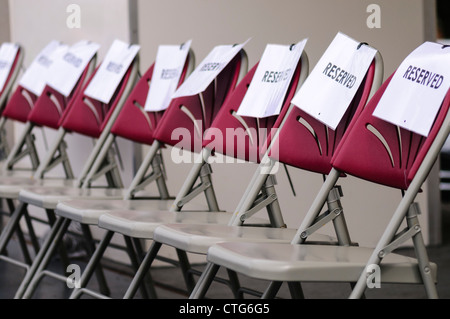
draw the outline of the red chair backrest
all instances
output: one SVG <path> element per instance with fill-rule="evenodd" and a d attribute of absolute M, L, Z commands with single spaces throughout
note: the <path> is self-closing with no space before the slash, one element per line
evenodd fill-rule
<path fill-rule="evenodd" d="M 224 104 L 214 121 L 211 128 L 206 132 L 203 146 L 210 149 L 211 151 L 247 161 L 259 163 L 267 147 L 266 143 L 271 133 L 271 129 L 277 128 L 280 122 L 277 121 L 278 115 L 259 119 L 252 117 L 245 116 L 239 117 L 234 114 L 237 112 L 255 74 L 258 64 L 256 64 L 241 81 L 238 86 Z M 286 95 L 280 115 L 283 116 L 288 108 L 297 88 L 301 71 L 300 62 L 295 71 Z"/>
<path fill-rule="evenodd" d="M 37 96 L 20 85 L 18 85 L 14 92 L 5 106 L 2 112 L 2 116 L 6 118 L 14 120 L 25 123 L 27 120 L 29 114 L 38 97 Z M 9 76 L 7 81 L 10 80 L 13 72 L 12 70 L 18 67 L 19 57 L 19 53 L 15 60 Z M 23 50 L 20 47 L 19 50 Z M 5 90 L 6 84 L 5 86 L 3 90 Z M 3 94 L 3 91 L 0 93 Z"/>
<path fill-rule="evenodd" d="M 2 116 L 9 119 L 24 123 L 27 122 L 30 113 L 38 98 L 35 94 L 20 85 L 18 85 L 8 102 L 3 111 Z"/>
<path fill-rule="evenodd" d="M 354 117 L 358 117 L 364 108 L 367 102 L 374 82 L 375 66 L 375 62 L 372 62 L 361 85 L 338 126 L 334 131 L 328 128 L 328 127 L 297 107 L 292 108 L 279 134 L 277 142 L 273 144 L 270 153 L 271 157 L 283 163 L 313 172 L 324 174 L 328 174 L 332 168 L 331 163 L 332 157 L 341 141 L 344 134 L 349 127 L 351 122 Z"/>
<path fill-rule="evenodd" d="M 154 64 L 153 64 L 140 79 L 131 93 L 113 126 L 111 130 L 113 134 L 133 141 L 139 143 L 150 145 L 153 143 L 154 139 L 153 135 L 165 111 L 151 112 L 144 111 L 144 108 L 150 88 L 149 84 L 153 76 Z M 185 64 L 179 83 L 181 84 L 186 77 L 190 60 L 194 57 L 189 56 Z"/>
<path fill-rule="evenodd" d="M 89 80 L 84 86 L 82 90 L 74 99 L 70 108 L 63 118 L 61 126 L 66 130 L 70 132 L 74 132 L 94 138 L 98 138 L 107 124 L 111 116 L 119 102 L 130 79 L 133 65 L 131 65 L 128 69 L 119 85 L 118 86 L 110 102 L 106 104 L 88 97 L 84 93 L 87 87 L 94 77 L 100 66 L 99 65 Z"/>
<path fill-rule="evenodd" d="M 61 125 L 61 120 L 70 107 L 70 102 L 81 90 L 89 74 L 92 67 L 92 63 L 95 63 L 95 58 L 93 58 L 84 70 L 80 78 L 69 97 L 66 97 L 49 86 L 46 85 L 41 95 L 37 96 L 28 90 L 19 85 L 16 90 L 7 106 L 6 107 L 3 115 L 11 119 L 24 123 L 29 121 L 39 126 L 44 126 L 56 129 Z"/>
<path fill-rule="evenodd" d="M 402 189 L 407 189 L 428 151 L 430 146 L 437 134 L 448 111 L 450 103 L 450 92 L 446 95 L 429 135 L 425 137 L 382 120 L 372 115 L 377 105 L 390 82 L 393 75 L 391 75 L 383 84 L 368 104 L 352 128 L 346 135 L 332 162 L 333 166 L 337 169 L 360 178 L 384 185 Z"/>
<path fill-rule="evenodd" d="M 205 91 L 199 94 L 191 96 L 187 96 L 173 99 L 169 107 L 165 112 L 157 129 L 154 134 L 155 139 L 168 145 L 180 147 L 187 151 L 200 152 L 203 144 L 203 133 L 211 126 L 221 107 L 229 95 L 236 87 L 241 69 L 242 58 L 241 54 L 237 54 L 232 60 L 209 86 Z M 186 134 L 177 134 L 179 132 Z"/>

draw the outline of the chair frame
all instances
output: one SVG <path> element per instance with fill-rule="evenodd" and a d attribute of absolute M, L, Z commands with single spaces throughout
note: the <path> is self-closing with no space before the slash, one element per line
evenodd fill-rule
<path fill-rule="evenodd" d="M 17 56 L 14 62 L 13 69 L 9 76 L 0 96 L 0 109 L 2 113 L 11 93 L 13 87 L 17 79 L 19 74 L 22 67 L 25 54 L 23 47 L 19 45 L 19 51 Z M 6 118 L 2 116 L 0 119 L 0 150 L 3 150 L 5 153 L 5 155 L 9 153 L 9 148 L 8 144 L 6 140 L 6 135 L 5 126 Z"/>
<path fill-rule="evenodd" d="M 135 83 L 138 74 L 139 62 L 139 56 L 136 56 L 129 68 L 125 77 L 128 77 L 128 81 L 123 87 L 123 92 L 103 129 L 85 163 L 79 177 L 75 180 L 72 174 L 66 173 L 67 180 L 72 180 L 77 185 L 82 185 L 93 166 L 96 157 L 104 147 L 112 126 L 126 100 L 128 95 Z M 60 127 L 57 132 L 57 135 L 49 151 L 35 173 L 36 179 L 42 180 L 47 172 L 52 169 L 58 164 L 62 164 L 65 169 L 70 166 L 68 157 L 62 156 L 58 152 L 65 143 L 64 138 L 68 132 L 64 127 Z M 4 251 L 10 240 L 15 230 L 20 229 L 20 222 L 22 218 L 27 216 L 27 203 L 23 202 L 19 199 L 19 203 L 12 213 L 9 221 L 0 236 L 0 251 Z M 37 262 L 46 248 L 46 241 L 39 247 L 38 243 L 34 243 L 36 255 L 32 262 L 25 260 L 25 262 L 21 262 L 2 255 L 0 255 L 0 259 L 4 260 L 26 269 L 25 278 L 30 275 L 33 269 L 32 265 Z M 53 210 L 49 209 L 45 209 L 50 227 L 56 227 L 61 222 L 56 217 Z M 121 184 L 120 176 L 115 175 L 111 178 L 107 178 L 108 188 L 118 188 Z M 59 247 L 62 260 L 64 264 L 68 264 L 68 260 L 63 246 Z M 93 241 L 89 228 L 83 227 L 82 230 L 85 237 Z M 101 268 L 98 273 L 101 286 L 104 287 L 104 280 Z M 111 157 L 105 157 L 103 162 L 106 166 Z M 93 66 L 92 63 L 90 66 L 92 71 Z M 92 178 L 89 182 L 93 182 Z"/>
<path fill-rule="evenodd" d="M 384 258 L 395 251 L 399 246 L 412 239 L 412 241 L 418 263 L 418 268 L 428 298 L 434 299 L 438 297 L 435 280 L 432 274 L 430 262 L 418 217 L 420 213 L 419 206 L 415 199 L 434 164 L 438 158 L 442 147 L 450 132 L 450 113 L 446 105 L 447 110 L 439 129 L 428 150 L 406 190 L 401 190 L 402 197 L 383 233 L 360 275 L 356 283 L 352 283 L 352 290 L 349 299 L 363 298 L 367 285 L 367 279 L 371 274 L 372 265 L 381 265 Z M 333 168 L 324 183 L 307 213 L 290 245 L 304 245 L 309 235 L 307 231 L 318 217 L 330 191 L 334 188 L 342 173 L 339 169 Z M 202 297 L 212 281 L 206 276 L 197 286 L 190 298 Z M 262 298 L 274 298 L 282 282 L 272 282 L 264 293 Z M 220 265 L 209 262 L 207 267 L 216 273 Z M 296 291 L 292 296 L 302 296 L 299 284 L 295 286 Z M 448 92 L 443 104 L 448 105 L 450 100 Z M 402 228 L 404 221 L 407 225 Z"/>
<path fill-rule="evenodd" d="M 247 204 L 242 200 L 249 197 L 246 196 L 252 192 L 255 196 L 253 202 L 248 203 L 242 223 L 248 219 L 256 212 L 266 208 L 270 221 L 272 227 L 284 227 L 285 224 L 281 215 L 281 211 L 275 189 L 276 181 L 269 171 L 273 168 L 274 162 L 269 162 L 270 167 L 267 171 L 267 162 L 268 158 L 265 154 L 251 181 L 252 188 L 247 188 L 243 197 L 242 197 L 240 205 Z M 125 299 L 132 298 L 143 281 L 148 280 L 148 274 L 146 270 L 149 266 L 149 260 L 154 260 L 157 256 L 160 246 L 154 242 L 142 261 L 130 287 L 124 296 Z M 196 273 L 190 266 L 185 252 L 177 249 L 177 254 L 185 257 L 185 264 L 180 264 L 186 285 L 189 292 L 193 289 L 195 282 L 192 275 Z M 94 268 L 104 251 L 99 248 L 89 263 L 80 281 L 81 287 L 85 287 Z M 301 58 L 301 71 L 298 87 L 303 83 L 306 78 L 309 63 L 305 51 Z M 83 293 L 92 293 L 91 296 L 102 297 L 84 288 L 80 288 L 72 293 L 71 298 L 77 298 Z M 174 203 L 173 209 L 177 210 L 178 199 L 182 198 L 188 188 L 193 187 L 186 182 L 183 187 Z M 207 163 L 207 158 L 211 155 L 211 151 L 207 148 L 203 148 L 202 153 L 202 159 L 203 163 Z M 232 287 L 236 286 L 236 279 L 233 274 L 229 272 L 230 280 L 225 282 Z M 190 174 L 195 175 L 202 164 L 198 163 L 191 171 Z M 108 231 L 107 235 L 109 240 L 113 236 L 113 231 Z M 270 150 L 270 145 L 266 153 Z M 188 177 L 187 181 L 191 179 Z"/>
<path fill-rule="evenodd" d="M 204 161 L 200 163 L 196 163 L 185 182 L 183 191 L 179 193 L 179 200 L 175 200 L 178 205 L 173 205 L 173 209 L 181 210 L 184 205 L 197 196 L 204 192 L 209 209 L 214 212 L 219 210 L 212 183 L 210 165 Z M 161 197 L 156 199 L 168 199 L 168 194 L 166 185 L 162 183 L 158 183 L 158 180 L 163 181 L 159 153 L 164 144 L 155 138 L 145 158 L 126 193 L 124 199 L 133 199 L 136 192 L 140 190 L 152 181 L 156 180 Z M 30 298 L 41 277 L 49 273 L 43 271 L 56 248 L 57 243 L 60 241 L 68 226 L 71 222 L 69 218 L 60 217 L 58 219 L 61 224 L 52 228 L 52 239 L 48 241 L 45 256 L 32 265 L 33 269 L 23 281 L 16 294 L 15 298 Z M 247 55 L 243 50 L 239 53 L 241 58 L 239 79 L 246 73 L 247 67 Z M 125 238 L 127 245 L 135 248 L 129 248 L 134 254 L 141 250 L 141 242 Z M 107 235 L 101 239 L 98 250 L 109 245 L 111 238 Z M 109 294 L 109 289 L 103 289 L 100 294 L 91 291 L 85 292 L 97 296 L 104 296 Z M 145 178 L 145 174 L 150 164 L 158 170 Z M 129 255 L 132 265 L 136 266 L 139 258 L 135 255 Z M 89 183 L 83 182 L 81 188 L 88 188 Z M 204 104 L 203 94 L 199 94 L 200 102 Z M 152 294 L 152 291 L 147 292 L 143 291 L 144 295 Z M 193 186 L 199 178 L 200 182 L 197 186 Z M 181 256 L 178 257 L 182 262 L 185 258 Z M 65 277 L 58 277 L 65 282 Z M 111 136 L 107 142 L 111 142 Z M 191 69 L 193 64 L 188 67 Z"/>

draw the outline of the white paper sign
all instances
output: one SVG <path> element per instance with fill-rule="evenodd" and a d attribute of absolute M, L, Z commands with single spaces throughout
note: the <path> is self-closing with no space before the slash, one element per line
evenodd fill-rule
<path fill-rule="evenodd" d="M 0 91 L 2 91 L 7 80 L 15 59 L 19 48 L 18 45 L 11 43 L 3 43 L 0 48 Z"/>
<path fill-rule="evenodd" d="M 46 85 L 49 73 L 50 68 L 54 62 L 54 61 L 59 59 L 66 53 L 70 46 L 57 42 L 59 41 L 51 41 L 36 57 L 21 78 L 19 82 L 20 85 L 31 92 L 37 96 L 40 96 Z"/>
<path fill-rule="evenodd" d="M 164 45 L 159 47 L 158 50 L 149 91 L 144 109 L 149 112 L 165 110 L 169 105 L 173 95 L 177 88 L 191 45 L 191 39 L 182 45 Z"/>
<path fill-rule="evenodd" d="M 341 33 L 338 33 L 300 89 L 294 97 L 292 103 L 326 125 L 335 130 L 342 118 L 355 95 L 371 64 L 377 51 L 367 45 L 362 45 L 358 42 Z"/>
<path fill-rule="evenodd" d="M 92 58 L 97 52 L 100 47 L 100 45 L 96 43 L 88 41 L 80 41 L 70 47 L 66 53 L 59 59 L 55 60 L 50 69 L 47 84 L 54 89 L 66 97 L 68 97 L 77 83 L 86 67 Z"/>
<path fill-rule="evenodd" d="M 220 45 L 215 47 L 208 55 L 197 67 L 192 73 L 175 92 L 173 98 L 198 94 L 204 91 L 213 81 L 217 76 L 239 52 L 249 40 L 248 39 L 245 43 L 237 45 Z"/>
<path fill-rule="evenodd" d="M 108 104 L 110 101 L 127 70 L 138 53 L 140 49 L 139 45 L 131 45 L 116 39 L 111 46 L 103 61 L 94 77 L 84 92 L 85 95 L 104 103 Z"/>
<path fill-rule="evenodd" d="M 288 88 L 307 41 L 306 39 L 293 46 L 279 45 L 270 44 L 266 46 L 265 50 L 256 70 L 253 79 L 247 92 L 237 112 L 241 116 L 249 116 L 259 118 L 271 116 L 279 114 Z"/>
<path fill-rule="evenodd" d="M 411 53 L 401 64 L 392 78 L 390 83 L 380 100 L 373 114 L 377 117 L 423 136 L 427 136 L 435 119 L 437 113 L 450 86 L 450 48 L 445 48 L 440 44 L 429 42 L 425 42 Z"/>

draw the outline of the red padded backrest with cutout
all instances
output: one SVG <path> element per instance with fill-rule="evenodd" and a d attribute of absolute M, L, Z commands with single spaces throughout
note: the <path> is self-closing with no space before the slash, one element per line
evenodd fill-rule
<path fill-rule="evenodd" d="M 278 127 L 274 124 L 280 125 L 277 121 L 278 115 L 259 119 L 251 117 L 245 116 L 240 117 L 235 114 L 238 110 L 252 80 L 256 71 L 258 64 L 256 64 L 241 81 L 238 86 L 224 104 L 214 121 L 211 128 L 206 132 L 203 145 L 211 150 L 228 156 L 252 162 L 259 163 L 267 148 L 266 145 L 272 129 Z M 283 115 L 286 110 L 289 106 L 298 85 L 301 67 L 299 63 L 294 74 L 287 92 L 280 114 Z"/>
<path fill-rule="evenodd" d="M 347 133 L 341 146 L 333 159 L 333 166 L 337 169 L 357 177 L 380 184 L 401 189 L 407 189 L 436 135 L 441 127 L 442 122 L 448 110 L 450 102 L 450 95 L 447 94 L 428 137 L 423 136 L 401 128 L 373 116 L 373 112 L 391 80 L 392 74 L 383 84 L 371 100 L 356 122 L 351 130 Z"/>
<path fill-rule="evenodd" d="M 181 97 L 173 99 L 169 107 L 165 112 L 160 124 L 154 134 L 155 139 L 168 145 L 175 146 L 188 151 L 200 152 L 202 148 L 204 130 L 209 128 L 224 102 L 237 85 L 242 62 L 240 53 L 236 55 L 232 60 L 209 86 L 205 91 L 197 95 Z"/>
<path fill-rule="evenodd" d="M 18 85 L 8 102 L 2 114 L 6 118 L 24 123 L 27 122 L 30 113 L 32 109 L 38 98 L 36 95 L 24 88 L 20 85 Z"/>
<path fill-rule="evenodd" d="M 67 98 L 52 88 L 47 85 L 35 104 L 29 116 L 28 120 L 37 125 L 58 129 L 61 125 L 64 118 L 71 108 L 71 103 L 82 90 L 89 75 L 89 69 L 94 60 L 92 60 L 85 68 L 76 85 L 69 96 Z"/>
<path fill-rule="evenodd" d="M 164 112 L 146 112 L 144 109 L 149 89 L 149 81 L 151 81 L 154 65 L 152 65 L 142 77 L 136 85 L 114 124 L 111 130 L 113 134 L 132 140 L 136 142 L 150 145 L 153 141 L 153 130 L 155 129 L 158 122 Z"/>
<path fill-rule="evenodd" d="M 152 144 L 154 140 L 153 135 L 155 130 L 164 114 L 164 111 L 152 112 L 148 112 L 144 109 L 150 87 L 149 84 L 153 76 L 154 64 L 153 64 L 140 79 L 131 93 L 113 126 L 111 130 L 113 134 L 133 141 L 139 143 L 150 145 Z M 186 77 L 191 56 L 189 56 L 184 67 L 179 83 L 181 84 Z"/>
<path fill-rule="evenodd" d="M 297 107 L 292 108 L 292 110 L 287 116 L 286 121 L 280 132 L 277 142 L 272 145 L 270 156 L 279 161 L 286 164 L 313 172 L 324 174 L 328 174 L 332 168 L 331 164 L 331 160 L 344 134 L 351 124 L 353 118 L 358 117 L 367 103 L 373 84 L 375 68 L 375 62 L 373 62 L 369 68 L 364 79 L 341 121 L 334 131 L 308 114 Z"/>
<path fill-rule="evenodd" d="M 96 70 L 89 80 L 85 85 L 80 93 L 76 96 L 71 104 L 70 109 L 65 115 L 62 121 L 62 127 L 68 131 L 77 133 L 94 138 L 98 138 L 106 125 L 119 101 L 130 78 L 132 66 L 129 67 L 121 82 L 115 92 L 109 104 L 105 104 L 86 96 L 84 92 L 100 67 L 99 65 Z"/>

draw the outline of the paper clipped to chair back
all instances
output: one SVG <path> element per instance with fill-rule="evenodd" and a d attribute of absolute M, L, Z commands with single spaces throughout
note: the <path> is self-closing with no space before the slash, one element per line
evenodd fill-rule
<path fill-rule="evenodd" d="M 20 85 L 31 92 L 37 96 L 40 96 L 46 85 L 50 74 L 50 70 L 55 60 L 59 59 L 68 51 L 69 46 L 61 43 L 53 39 L 51 42 L 47 44 L 35 58 L 31 64 L 27 69 L 19 81 L 19 85 Z"/>
<path fill-rule="evenodd" d="M 85 95 L 103 103 L 108 104 L 131 64 L 137 55 L 140 49 L 140 45 L 131 45 L 119 40 L 115 40 L 108 51 L 96 74 L 84 92 Z"/>
<path fill-rule="evenodd" d="M 333 40 L 293 99 L 292 103 L 332 129 L 335 130 L 353 99 L 373 60 L 377 51 L 368 45 L 362 44 L 339 32 Z"/>
<path fill-rule="evenodd" d="M 178 97 L 195 95 L 203 92 L 214 80 L 219 74 L 240 51 L 249 40 L 248 40 L 242 44 L 232 45 L 221 45 L 214 47 L 212 51 L 207 56 L 196 68 L 192 73 L 174 93 L 173 98 L 178 98 Z"/>
<path fill-rule="evenodd" d="M 237 112 L 237 115 L 259 118 L 267 117 L 279 114 L 288 88 L 307 41 L 307 38 L 294 45 L 282 45 L 268 44 L 265 49 L 254 75 L 254 81 L 252 81 Z"/>
<path fill-rule="evenodd" d="M 425 42 L 408 55 L 398 68 L 392 78 L 388 86 L 374 111 L 373 115 L 393 124 L 414 132 L 423 136 L 427 136 L 435 119 L 437 113 L 450 86 L 450 47 L 446 47 L 441 44 L 429 42 Z"/>
<path fill-rule="evenodd" d="M 79 80 L 83 72 L 90 61 L 100 48 L 99 44 L 89 41 L 84 41 L 84 40 L 76 43 L 68 48 L 68 49 L 61 58 L 55 60 L 50 69 L 50 74 L 47 81 L 48 85 L 66 97 L 69 96 Z"/>
<path fill-rule="evenodd" d="M 11 43 L 3 43 L 0 47 L 0 91 L 2 91 L 8 78 L 10 72 L 12 67 L 19 48 L 17 44 Z"/>
<path fill-rule="evenodd" d="M 192 41 L 190 40 L 181 45 L 163 45 L 159 46 L 156 59 L 149 91 L 146 101 L 145 110 L 149 112 L 164 111 L 169 105 L 173 95 L 178 87 L 180 78 L 183 71 Z"/>

